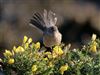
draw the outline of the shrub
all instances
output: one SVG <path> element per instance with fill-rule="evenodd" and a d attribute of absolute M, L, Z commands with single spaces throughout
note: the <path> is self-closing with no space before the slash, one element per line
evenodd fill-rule
<path fill-rule="evenodd" d="M 32 42 L 32 38 L 27 38 L 29 37 L 25 36 L 24 37 L 22 44 L 19 46 L 18 47 L 14 46 L 12 50 L 5 50 L 4 54 L 4 58 L 0 60 L 3 64 L 3 70 L 6 75 L 100 75 L 100 40 L 98 39 L 96 39 L 96 35 L 94 33 L 91 40 L 88 44 L 89 45 L 85 45 L 80 49 L 70 49 L 70 44 L 66 46 L 62 44 L 58 46 L 54 46 L 51 51 L 46 50 L 44 47 L 40 47 L 40 43 L 38 42 L 36 43 Z"/>

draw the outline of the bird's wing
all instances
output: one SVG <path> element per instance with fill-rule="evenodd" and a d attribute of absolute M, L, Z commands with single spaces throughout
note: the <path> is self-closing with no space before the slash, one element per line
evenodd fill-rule
<path fill-rule="evenodd" d="M 46 30 L 45 29 L 45 23 L 43 17 L 40 13 L 34 13 L 34 14 L 31 20 L 30 19 L 30 24 L 33 28 L 34 26 L 38 28 L 42 31 Z"/>
<path fill-rule="evenodd" d="M 52 26 L 56 25 L 57 19 L 58 18 L 54 15 L 56 14 L 51 11 L 47 12 L 48 11 L 44 9 L 44 13 L 42 15 L 39 13 L 35 13 L 32 18 L 30 22 L 31 24 L 29 25 L 34 26 L 38 28 L 43 31 L 47 28 L 51 27 Z"/>

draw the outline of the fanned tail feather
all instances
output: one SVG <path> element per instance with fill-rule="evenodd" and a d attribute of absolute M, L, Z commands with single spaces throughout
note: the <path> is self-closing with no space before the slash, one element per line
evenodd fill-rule
<path fill-rule="evenodd" d="M 41 30 L 44 31 L 46 27 L 47 28 L 48 28 L 55 25 L 57 21 L 57 17 L 55 17 L 55 13 L 54 13 L 51 11 L 50 10 L 47 14 L 47 10 L 44 9 L 44 12 L 42 16 L 40 13 L 35 13 L 32 18 L 30 22 L 31 24 L 29 25 L 34 26 L 35 26 Z"/>

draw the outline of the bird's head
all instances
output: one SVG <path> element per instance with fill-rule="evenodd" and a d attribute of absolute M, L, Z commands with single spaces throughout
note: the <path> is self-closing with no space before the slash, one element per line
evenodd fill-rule
<path fill-rule="evenodd" d="M 50 27 L 48 28 L 50 32 L 54 32 L 58 30 L 59 29 L 55 26 Z"/>
<path fill-rule="evenodd" d="M 57 30 L 58 32 L 58 28 L 56 26 L 52 26 L 52 27 L 47 28 L 45 32 L 45 33 L 49 35 L 53 35 Z"/>

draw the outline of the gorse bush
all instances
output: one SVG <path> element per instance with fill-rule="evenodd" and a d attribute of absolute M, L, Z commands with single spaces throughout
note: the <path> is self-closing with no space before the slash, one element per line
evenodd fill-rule
<path fill-rule="evenodd" d="M 96 39 L 96 35 L 94 33 L 92 37 L 92 38 L 88 44 L 83 46 L 81 49 L 70 49 L 70 44 L 66 46 L 62 44 L 58 46 L 54 46 L 51 51 L 46 50 L 45 47 L 40 47 L 40 43 L 38 42 L 36 43 L 32 42 L 32 38 L 28 38 L 27 36 L 24 36 L 24 38 L 22 43 L 23 44 L 17 47 L 15 45 L 12 50 L 5 50 L 4 54 L 4 58 L 0 60 L 3 64 L 3 70 L 6 75 L 100 75 L 100 39 Z"/>

